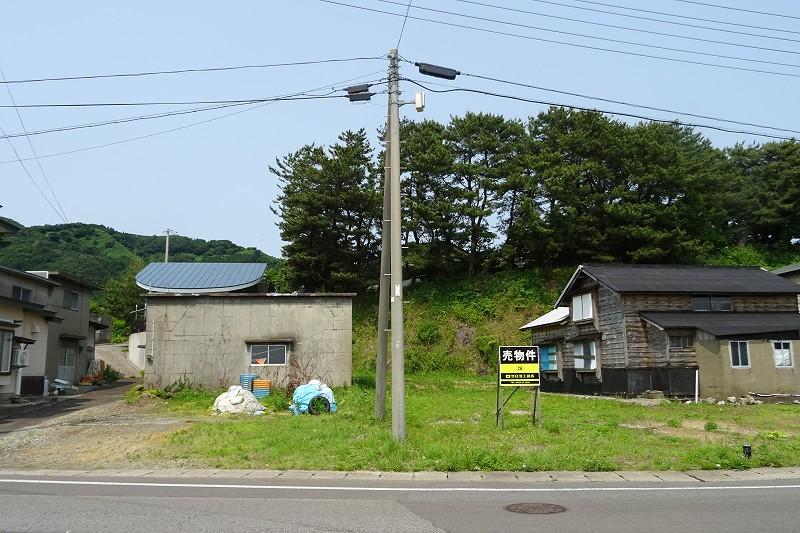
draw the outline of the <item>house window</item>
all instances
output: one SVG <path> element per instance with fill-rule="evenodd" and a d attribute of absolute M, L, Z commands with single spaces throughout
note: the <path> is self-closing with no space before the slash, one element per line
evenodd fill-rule
<path fill-rule="evenodd" d="M 251 359 L 251 366 L 286 365 L 288 348 L 286 344 L 251 344 L 249 348 Z"/>
<path fill-rule="evenodd" d="M 694 311 L 732 311 L 732 298 L 728 295 L 692 295 L 692 307 Z"/>
<path fill-rule="evenodd" d="M 593 312 L 592 297 L 591 293 L 587 293 L 573 297 L 572 301 L 573 315 L 573 321 L 577 321 L 587 319 L 591 319 L 593 316 Z"/>
<path fill-rule="evenodd" d="M 596 341 L 579 341 L 574 343 L 574 365 L 576 370 L 594 370 L 597 368 L 596 347 Z"/>
<path fill-rule="evenodd" d="M 793 361 L 791 345 L 791 341 L 773 341 L 773 353 L 775 365 L 777 367 L 793 367 Z"/>
<path fill-rule="evenodd" d="M 74 310 L 79 310 L 79 293 L 74 291 L 64 290 L 63 306 L 64 308 Z"/>
<path fill-rule="evenodd" d="M 540 348 L 540 371 L 557 371 L 557 349 L 556 345 L 542 345 Z"/>
<path fill-rule="evenodd" d="M 12 286 L 12 299 L 13 299 L 25 302 L 30 302 L 32 298 L 32 293 L 31 289 L 18 286 Z"/>
<path fill-rule="evenodd" d="M 730 341 L 731 364 L 733 368 L 749 368 L 749 358 L 748 345 L 747 341 Z"/>
<path fill-rule="evenodd" d="M 11 370 L 12 350 L 13 332 L 6 330 L 0 330 L 0 373 L 9 373 Z"/>
<path fill-rule="evenodd" d="M 674 349 L 688 348 L 693 346 L 693 336 L 687 335 L 669 335 L 669 348 Z"/>

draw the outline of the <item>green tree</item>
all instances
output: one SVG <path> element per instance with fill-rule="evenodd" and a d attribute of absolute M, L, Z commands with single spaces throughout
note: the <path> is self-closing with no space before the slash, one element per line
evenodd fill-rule
<path fill-rule="evenodd" d="M 380 197 L 377 188 L 378 170 L 373 160 L 372 150 L 363 129 L 356 132 L 347 131 L 338 138 L 340 142 L 327 149 L 309 145 L 277 161 L 269 170 L 279 178 L 281 190 L 272 211 L 281 217 L 279 224 L 282 239 L 288 243 L 282 247 L 292 285 L 297 288 L 307 290 L 360 290 L 377 278 L 378 240 L 377 230 L 380 217 Z"/>
<path fill-rule="evenodd" d="M 134 324 L 136 315 L 131 313 L 138 307 L 143 309 L 144 305 L 143 290 L 135 283 L 135 275 L 147 265 L 140 257 L 134 257 L 129 265 L 123 272 L 109 280 L 104 287 L 103 293 L 97 304 L 98 311 L 109 314 L 116 320 L 121 320 L 127 327 L 129 332 Z"/>

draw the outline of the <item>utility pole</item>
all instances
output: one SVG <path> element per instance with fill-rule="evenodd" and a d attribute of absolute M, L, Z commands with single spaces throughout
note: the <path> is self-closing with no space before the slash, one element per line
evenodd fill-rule
<path fill-rule="evenodd" d="M 169 243 L 170 235 L 172 234 L 176 234 L 178 233 L 174 230 L 169 229 L 171 228 L 167 228 L 164 232 L 166 236 L 165 251 L 165 255 L 164 262 L 168 264 L 169 252 Z"/>
<path fill-rule="evenodd" d="M 404 349 L 403 314 L 403 286 L 401 246 L 400 163 L 400 135 L 399 112 L 400 101 L 398 49 L 391 49 L 389 56 L 390 61 L 388 81 L 389 89 L 389 159 L 391 183 L 390 192 L 390 217 L 391 223 L 390 232 L 391 244 L 390 248 L 391 280 L 390 298 L 391 304 L 392 376 L 392 436 L 395 441 L 404 440 L 406 431 L 405 410 Z"/>
<path fill-rule="evenodd" d="M 387 374 L 388 315 L 388 307 L 390 295 L 390 253 L 391 211 L 390 207 L 391 197 L 391 170 L 389 153 L 390 147 L 390 128 L 388 115 L 391 111 L 391 104 L 387 109 L 387 118 L 386 129 L 384 133 L 385 148 L 384 155 L 384 177 L 381 252 L 381 267 L 379 285 L 378 331 L 377 342 L 375 394 L 375 418 L 380 419 L 385 418 L 386 406 Z"/>

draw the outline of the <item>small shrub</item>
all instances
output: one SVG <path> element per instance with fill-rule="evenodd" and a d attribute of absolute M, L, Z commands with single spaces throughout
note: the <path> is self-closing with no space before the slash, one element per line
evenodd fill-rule
<path fill-rule="evenodd" d="M 559 423 L 552 421 L 545 421 L 543 425 L 545 430 L 552 434 L 559 434 L 561 430 L 561 427 Z"/>
<path fill-rule="evenodd" d="M 354 375 L 352 378 L 352 387 L 359 387 L 367 389 L 374 389 L 376 386 L 376 379 L 374 375 Z"/>
<path fill-rule="evenodd" d="M 417 341 L 421 344 L 430 346 L 435 344 L 440 340 L 441 336 L 438 325 L 435 321 L 429 320 L 423 320 L 418 328 L 416 336 Z"/>
<path fill-rule="evenodd" d="M 682 422 L 680 420 L 674 419 L 670 419 L 666 422 L 668 426 L 674 428 L 679 428 L 682 426 Z"/>
<path fill-rule="evenodd" d="M 277 412 L 289 411 L 290 400 L 287 396 L 285 391 L 280 389 L 272 389 L 271 394 L 260 400 L 262 405 Z"/>
<path fill-rule="evenodd" d="M 590 472 L 600 472 L 613 471 L 617 469 L 615 464 L 603 458 L 595 458 L 588 458 L 584 464 L 583 470 Z"/>
<path fill-rule="evenodd" d="M 121 375 L 119 372 L 109 365 L 104 367 L 103 377 L 103 381 L 107 383 L 111 383 L 115 382 L 120 379 Z"/>
<path fill-rule="evenodd" d="M 786 434 L 776 431 L 767 431 L 759 433 L 756 437 L 766 440 L 782 440 L 788 437 Z"/>
<path fill-rule="evenodd" d="M 130 331 L 129 327 L 124 320 L 118 319 L 113 319 L 112 324 L 111 338 L 111 342 L 116 344 L 123 343 L 127 342 Z"/>
<path fill-rule="evenodd" d="M 133 404 L 137 402 L 141 396 L 144 390 L 144 385 L 137 385 L 129 389 L 124 398 L 126 403 Z"/>
<path fill-rule="evenodd" d="M 715 422 L 711 421 L 707 421 L 704 426 L 705 430 L 710 432 L 718 429 L 718 424 Z"/>

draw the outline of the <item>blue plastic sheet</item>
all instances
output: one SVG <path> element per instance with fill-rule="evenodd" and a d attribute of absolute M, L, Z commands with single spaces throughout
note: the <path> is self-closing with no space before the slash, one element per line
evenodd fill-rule
<path fill-rule="evenodd" d="M 336 404 L 332 390 L 328 387 L 323 385 L 310 384 L 301 385 L 296 388 L 293 395 L 292 403 L 290 407 L 291 412 L 296 415 L 307 412 L 310 401 L 317 396 L 321 396 L 327 399 L 330 405 L 330 412 L 336 412 Z"/>

